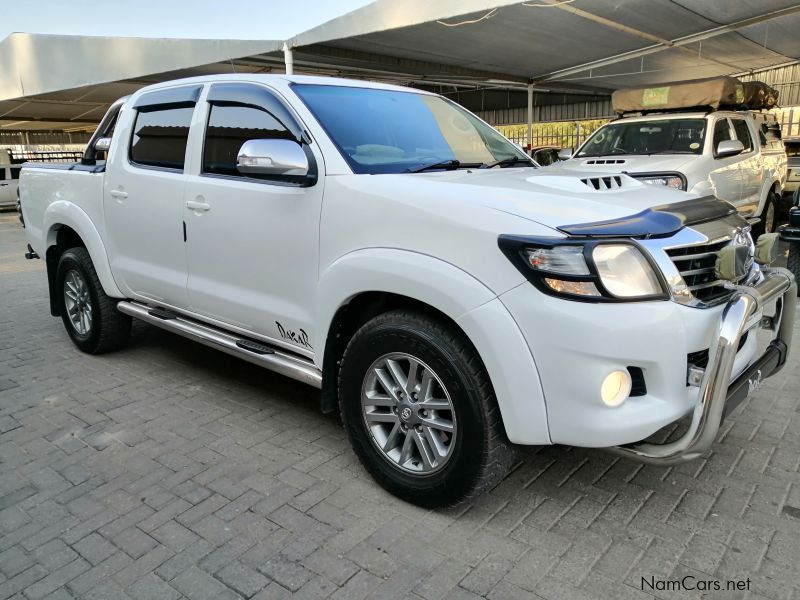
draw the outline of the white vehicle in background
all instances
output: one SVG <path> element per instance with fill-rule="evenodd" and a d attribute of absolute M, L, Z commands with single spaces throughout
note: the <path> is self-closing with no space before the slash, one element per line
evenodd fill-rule
<path fill-rule="evenodd" d="M 605 448 L 654 464 L 675 464 L 701 455 L 713 443 L 724 415 L 784 364 L 791 344 L 796 288 L 790 272 L 769 266 L 769 247 L 755 248 L 745 222 L 727 202 L 649 186 L 626 176 L 569 176 L 536 167 L 523 151 L 462 107 L 438 95 L 389 85 L 319 77 L 233 74 L 175 81 L 148 87 L 111 106 L 80 163 L 25 165 L 20 189 L 30 257 L 46 259 L 51 314 L 60 318 L 75 346 L 90 354 L 124 346 L 134 317 L 320 388 L 322 411 L 339 412 L 356 454 L 379 483 L 408 501 L 428 506 L 446 505 L 498 483 L 513 462 L 512 444 L 561 444 Z M 692 422 L 685 434 L 666 444 L 645 442 L 649 435 L 691 414 Z"/>
<path fill-rule="evenodd" d="M 625 173 L 645 183 L 688 191 L 699 196 L 713 195 L 734 205 L 742 216 L 752 222 L 754 233 L 776 232 L 778 224 L 779 201 L 787 179 L 787 158 L 776 117 L 771 113 L 747 110 L 692 110 L 682 106 L 678 110 L 660 109 L 653 111 L 624 112 L 623 116 L 599 128 L 574 154 L 566 150 L 560 155 L 571 159 L 558 165 L 558 169 L 598 173 Z M 679 99 L 716 100 L 712 94 L 698 95 L 696 90 L 716 84 L 718 80 L 704 82 L 669 86 L 655 90 L 667 89 L 673 93 L 691 85 L 690 92 Z M 627 110 L 647 107 L 646 99 L 643 104 L 631 103 L 626 105 Z M 634 90 L 621 90 L 627 101 Z M 617 91 L 611 99 L 617 109 Z M 722 78 L 727 85 L 730 78 Z"/>
<path fill-rule="evenodd" d="M 0 150 L 0 209 L 14 208 L 17 204 L 17 192 L 20 174 L 22 165 L 12 163 L 12 156 L 10 151 Z"/>

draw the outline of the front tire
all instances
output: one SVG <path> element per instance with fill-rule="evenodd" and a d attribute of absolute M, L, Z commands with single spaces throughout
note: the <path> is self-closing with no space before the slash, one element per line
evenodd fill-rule
<path fill-rule="evenodd" d="M 792 272 L 795 277 L 796 281 L 800 282 L 800 243 L 796 242 L 790 242 L 789 247 L 787 263 L 787 268 Z M 800 296 L 800 286 L 798 289 L 798 296 Z"/>
<path fill-rule="evenodd" d="M 777 231 L 779 220 L 779 197 L 774 191 L 770 191 L 767 197 L 764 207 L 760 216 L 761 221 L 753 228 L 756 237 L 766 233 L 773 233 Z"/>
<path fill-rule="evenodd" d="M 105 294 L 87 250 L 81 246 L 65 251 L 60 257 L 57 268 L 55 289 L 62 319 L 68 334 L 73 342 L 81 351 L 93 354 L 98 354 L 118 349 L 126 343 L 130 334 L 131 318 L 119 312 L 116 307 L 116 301 Z"/>
<path fill-rule="evenodd" d="M 478 355 L 462 333 L 454 327 L 416 311 L 394 310 L 375 317 L 362 326 L 351 339 L 342 357 L 339 381 L 339 396 L 341 416 L 353 448 L 364 466 L 381 486 L 402 499 L 424 507 L 436 507 L 449 505 L 494 486 L 504 477 L 513 461 L 513 452 L 506 438 L 491 383 Z"/>

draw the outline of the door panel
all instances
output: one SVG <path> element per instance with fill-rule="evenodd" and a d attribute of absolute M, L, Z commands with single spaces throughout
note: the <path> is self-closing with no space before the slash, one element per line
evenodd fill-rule
<path fill-rule="evenodd" d="M 186 289 L 186 260 L 182 221 L 184 193 L 186 181 L 183 171 L 189 127 L 194 107 L 166 107 L 156 110 L 140 109 L 133 118 L 132 127 L 117 134 L 130 139 L 130 151 L 123 148 L 129 144 L 118 144 L 117 153 L 131 155 L 114 157 L 105 179 L 104 205 L 106 219 L 108 251 L 112 269 L 119 283 L 131 294 L 178 307 L 185 307 L 188 303 Z"/>
<path fill-rule="evenodd" d="M 249 139 L 291 138 L 288 128 L 271 113 L 255 107 L 211 104 L 200 174 L 188 176 L 183 209 L 187 226 L 188 294 L 192 311 L 270 339 L 303 353 L 313 354 L 312 310 L 318 270 L 318 235 L 322 196 L 322 178 L 312 187 L 303 187 L 278 179 L 259 179 L 240 175 L 236 167 L 236 156 L 241 145 Z"/>
<path fill-rule="evenodd" d="M 740 210 L 748 214 L 753 214 L 757 211 L 761 198 L 761 192 L 764 175 L 764 166 L 755 144 L 753 134 L 746 120 L 741 118 L 732 118 L 731 122 L 737 139 L 742 142 L 745 150 L 739 157 L 740 176 L 742 185 Z"/>
<path fill-rule="evenodd" d="M 741 204 L 741 176 L 739 164 L 740 160 L 738 156 L 719 158 L 714 157 L 713 168 L 709 175 L 715 196 L 729 202 L 738 208 Z M 727 118 L 722 117 L 716 120 L 712 129 L 712 152 L 715 156 L 717 145 L 722 141 L 733 139 L 733 133 Z"/>

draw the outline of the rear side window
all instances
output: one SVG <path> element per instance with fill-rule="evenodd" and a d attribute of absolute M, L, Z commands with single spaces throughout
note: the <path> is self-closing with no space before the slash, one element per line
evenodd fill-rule
<path fill-rule="evenodd" d="M 16 180 L 20 179 L 21 167 L 11 167 L 10 170 L 11 178 L 12 180 Z"/>
<path fill-rule="evenodd" d="M 233 105 L 212 105 L 211 107 L 204 145 L 202 172 L 221 175 L 244 176 L 237 170 L 237 156 L 242 145 L 248 140 L 265 139 L 278 139 L 295 140 L 293 134 L 279 121 L 265 110 L 253 106 Z"/>
<path fill-rule="evenodd" d="M 720 142 L 730 140 L 731 138 L 729 125 L 727 119 L 720 119 L 715 124 L 713 138 L 713 148 L 715 152 Z"/>
<path fill-rule="evenodd" d="M 0 167 L 0 181 L 2 181 L 6 179 L 6 169 L 2 167 Z"/>
<path fill-rule="evenodd" d="M 744 145 L 744 152 L 750 152 L 753 148 L 752 140 L 747 123 L 742 119 L 732 119 L 733 126 L 738 140 Z"/>
<path fill-rule="evenodd" d="M 134 163 L 141 165 L 164 168 L 182 171 L 184 167 L 189 129 L 194 108 L 189 107 L 170 108 L 166 107 L 145 112 L 139 111 L 134 125 L 130 148 L 130 160 Z"/>

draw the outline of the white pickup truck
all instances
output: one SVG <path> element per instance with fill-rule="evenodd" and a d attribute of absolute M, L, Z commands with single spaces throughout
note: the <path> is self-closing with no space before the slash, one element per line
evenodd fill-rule
<path fill-rule="evenodd" d="M 732 203 L 752 224 L 755 234 L 777 232 L 780 198 L 787 180 L 787 159 L 775 114 L 752 111 L 708 110 L 700 112 L 686 111 L 627 116 L 611 121 L 592 134 L 573 156 L 569 151 L 562 151 L 559 157 L 572 159 L 557 164 L 558 169 L 595 173 L 624 172 L 646 183 L 688 191 L 701 196 L 709 194 Z"/>
<path fill-rule="evenodd" d="M 522 151 L 465 109 L 435 94 L 367 82 L 300 76 L 223 75 L 176 81 L 144 88 L 110 108 L 79 164 L 29 165 L 21 173 L 21 202 L 29 245 L 27 257 L 46 259 L 52 315 L 60 315 L 71 339 L 83 352 L 101 353 L 124 345 L 132 316 L 320 388 L 323 411 L 339 411 L 356 454 L 379 483 L 404 499 L 427 506 L 448 504 L 493 485 L 508 472 L 514 445 L 564 444 L 604 448 L 657 464 L 671 464 L 699 456 L 709 447 L 725 414 L 786 361 L 795 311 L 795 282 L 786 270 L 769 267 L 766 249 L 754 247 L 746 223 L 727 202 L 646 185 L 626 176 L 566 176 L 539 171 Z M 665 444 L 645 441 L 649 435 L 691 414 L 688 431 Z"/>

